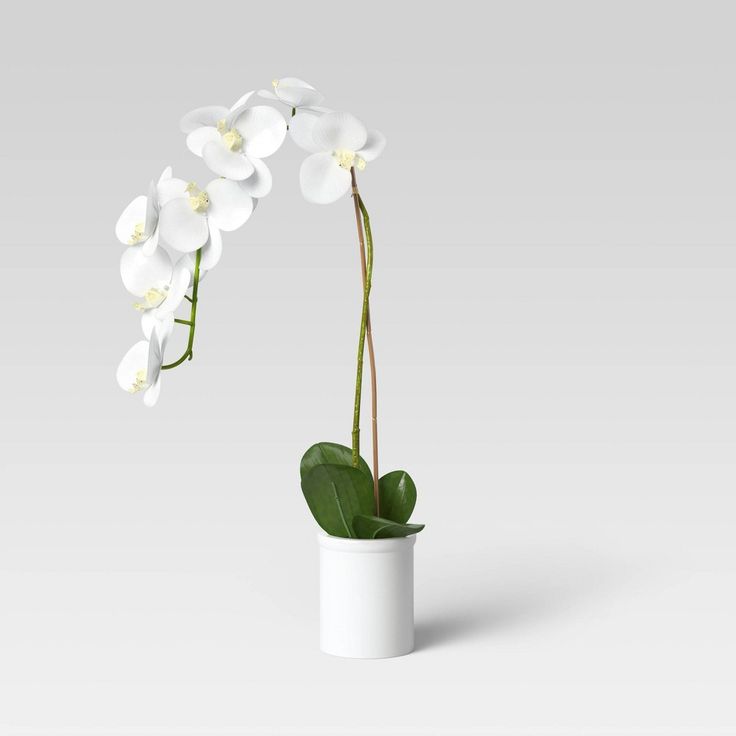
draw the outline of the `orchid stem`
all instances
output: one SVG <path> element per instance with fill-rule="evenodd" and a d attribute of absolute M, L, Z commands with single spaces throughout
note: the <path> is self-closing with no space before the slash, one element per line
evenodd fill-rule
<path fill-rule="evenodd" d="M 176 361 L 161 367 L 162 370 L 173 369 L 188 359 L 191 360 L 193 356 L 193 348 L 196 323 L 196 315 L 198 299 L 198 288 L 200 276 L 200 267 L 202 250 L 201 248 L 196 251 L 194 274 L 193 275 L 192 296 L 189 300 L 191 303 L 190 320 L 184 320 L 176 319 L 175 322 L 189 325 L 189 334 L 187 346 L 181 357 Z"/>
<path fill-rule="evenodd" d="M 374 496 L 376 507 L 376 515 L 380 516 L 379 491 L 377 402 L 377 384 L 375 354 L 372 335 L 369 304 L 369 297 L 372 281 L 373 259 L 373 241 L 369 215 L 358 190 L 355 169 L 351 167 L 352 188 L 360 252 L 363 292 L 363 303 L 359 341 L 352 439 L 352 463 L 354 467 L 358 466 L 360 454 L 360 419 L 364 344 L 367 337 L 371 378 L 372 439 Z"/>

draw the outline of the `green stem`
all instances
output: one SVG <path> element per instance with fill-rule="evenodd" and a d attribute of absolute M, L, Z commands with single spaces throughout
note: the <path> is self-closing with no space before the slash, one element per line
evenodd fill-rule
<path fill-rule="evenodd" d="M 189 334 L 187 346 L 181 357 L 176 361 L 161 367 L 162 370 L 173 369 L 188 359 L 191 360 L 193 356 L 193 349 L 196 321 L 196 316 L 198 297 L 198 288 L 200 277 L 200 266 L 202 249 L 200 248 L 196 252 L 192 291 L 191 304 L 190 318 L 188 321 L 176 319 L 175 322 L 181 323 L 189 325 Z"/>
<path fill-rule="evenodd" d="M 367 256 L 366 271 L 363 292 L 363 299 L 357 359 L 357 368 L 355 392 L 352 437 L 352 463 L 354 467 L 358 467 L 360 454 L 360 420 L 362 385 L 363 361 L 366 333 L 369 311 L 369 298 L 371 287 L 373 263 L 373 243 L 369 216 L 362 199 L 357 192 L 357 186 L 354 186 L 354 194 L 359 204 L 363 217 L 366 239 Z"/>

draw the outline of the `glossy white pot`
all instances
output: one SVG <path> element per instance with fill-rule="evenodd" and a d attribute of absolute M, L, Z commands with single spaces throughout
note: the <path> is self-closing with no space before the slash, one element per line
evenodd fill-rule
<path fill-rule="evenodd" d="M 383 658 L 400 656 L 411 652 L 414 648 L 413 563 L 413 552 L 415 537 L 369 540 L 334 537 L 321 532 L 319 536 L 320 558 L 320 645 L 323 652 L 337 656 L 355 658 Z"/>

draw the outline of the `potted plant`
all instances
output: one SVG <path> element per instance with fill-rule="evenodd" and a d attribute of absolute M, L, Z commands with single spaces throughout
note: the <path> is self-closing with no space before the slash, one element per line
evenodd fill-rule
<path fill-rule="evenodd" d="M 248 92 L 232 105 L 196 108 L 181 119 L 188 148 L 216 175 L 205 187 L 174 177 L 170 167 L 127 207 L 116 224 L 116 235 L 126 247 L 119 264 L 124 285 L 139 300 L 133 305 L 140 311 L 143 337 L 128 350 L 117 369 L 118 385 L 132 394 L 142 393 L 145 406 L 154 406 L 159 398 L 163 373 L 193 359 L 200 280 L 217 265 L 222 253 L 222 232 L 236 230 L 248 220 L 258 200 L 270 193 L 272 178 L 264 159 L 277 152 L 288 133 L 296 144 L 309 153 L 300 167 L 300 186 L 307 201 L 328 205 L 352 194 L 362 281 L 351 446 L 328 442 L 315 443 L 303 455 L 300 465 L 301 487 L 307 505 L 319 526 L 321 648 L 327 653 L 349 657 L 371 658 L 404 655 L 413 649 L 413 548 L 416 535 L 424 525 L 408 523 L 416 501 L 416 488 L 410 476 L 402 469 L 379 475 L 376 364 L 370 314 L 374 245 L 368 210 L 358 188 L 357 174 L 382 153 L 386 139 L 377 131 L 369 130 L 353 115 L 322 107 L 323 97 L 314 87 L 296 78 L 282 78 L 256 96 L 286 105 L 289 123 L 274 106 L 255 104 L 255 92 Z M 370 372 L 372 453 L 370 467 L 360 454 L 364 354 L 367 347 Z M 177 324 L 189 331 L 185 350 L 171 361 L 166 355 L 169 339 Z M 176 317 L 183 306 L 187 312 Z"/>

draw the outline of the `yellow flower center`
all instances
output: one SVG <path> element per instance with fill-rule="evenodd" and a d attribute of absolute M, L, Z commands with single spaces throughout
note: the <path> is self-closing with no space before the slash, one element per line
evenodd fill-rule
<path fill-rule="evenodd" d="M 359 170 L 364 170 L 366 165 L 365 161 L 353 151 L 345 149 L 338 149 L 333 151 L 332 155 L 340 167 L 348 171 L 354 166 Z"/>
<path fill-rule="evenodd" d="M 198 213 L 205 213 L 209 206 L 209 198 L 206 192 L 200 190 L 194 182 L 191 182 L 187 185 L 186 190 L 189 194 L 189 203 L 193 210 Z"/>
<path fill-rule="evenodd" d="M 278 87 L 280 82 L 280 80 L 278 79 L 273 79 L 272 81 L 272 85 L 274 88 L 274 89 Z"/>
<path fill-rule="evenodd" d="M 132 233 L 128 241 L 128 244 L 133 245 L 137 244 L 144 239 L 145 222 L 139 222 L 134 225 Z"/>
<path fill-rule="evenodd" d="M 161 289 L 154 287 L 150 288 L 143 296 L 144 302 L 133 304 L 134 308 L 139 311 L 155 308 L 161 305 L 168 295 L 168 292 L 170 287 L 167 285 Z"/>
<path fill-rule="evenodd" d="M 146 370 L 139 370 L 135 375 L 134 381 L 128 390 L 132 395 L 144 389 L 148 388 L 148 384 L 146 380 Z"/>
<path fill-rule="evenodd" d="M 231 151 L 238 151 L 242 149 L 243 139 L 239 132 L 234 128 L 228 129 L 225 118 L 217 122 L 217 128 L 220 133 L 226 147 Z"/>

